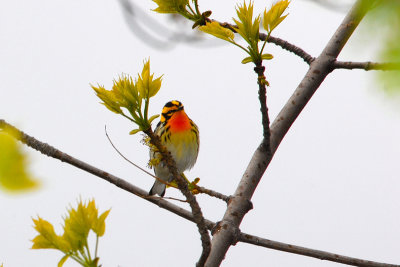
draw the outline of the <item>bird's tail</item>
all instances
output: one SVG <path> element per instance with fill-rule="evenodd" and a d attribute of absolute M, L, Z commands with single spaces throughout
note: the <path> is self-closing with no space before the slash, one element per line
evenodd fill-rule
<path fill-rule="evenodd" d="M 153 185 L 149 192 L 149 195 L 153 195 L 157 194 L 162 197 L 164 196 L 166 188 L 166 185 L 161 182 L 157 180 L 156 180 Z"/>

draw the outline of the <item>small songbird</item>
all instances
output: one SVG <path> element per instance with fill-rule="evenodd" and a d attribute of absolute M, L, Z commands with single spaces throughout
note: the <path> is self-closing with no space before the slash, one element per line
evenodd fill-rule
<path fill-rule="evenodd" d="M 198 128 L 194 122 L 188 117 L 181 102 L 174 100 L 165 104 L 161 114 L 160 120 L 155 129 L 155 134 L 159 136 L 162 144 L 164 145 L 171 154 L 176 163 L 178 173 L 183 173 L 184 171 L 192 168 L 196 162 L 199 150 L 199 133 Z M 170 182 L 173 180 L 166 165 L 161 161 L 154 167 L 155 174 L 157 177 L 165 181 Z M 149 195 L 159 194 L 162 197 L 165 193 L 166 185 L 161 182 L 156 180 L 149 193 Z M 157 152 L 150 150 L 150 160 L 161 157 Z"/>

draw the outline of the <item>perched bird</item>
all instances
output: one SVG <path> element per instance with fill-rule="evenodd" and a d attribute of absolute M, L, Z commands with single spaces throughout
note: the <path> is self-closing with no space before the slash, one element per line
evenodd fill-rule
<path fill-rule="evenodd" d="M 164 145 L 171 154 L 176 163 L 178 173 L 183 173 L 184 171 L 192 168 L 196 162 L 199 150 L 199 133 L 198 128 L 194 122 L 188 117 L 181 102 L 174 100 L 165 104 L 162 110 L 160 120 L 155 129 L 155 134 L 159 136 L 162 144 Z M 156 165 L 154 167 L 155 175 L 159 178 L 170 183 L 173 179 L 166 165 L 161 161 Z M 156 180 L 149 193 L 149 195 L 159 194 L 162 197 L 165 193 L 166 185 L 161 182 Z M 152 150 L 150 150 L 150 160 L 160 158 L 159 153 Z"/>

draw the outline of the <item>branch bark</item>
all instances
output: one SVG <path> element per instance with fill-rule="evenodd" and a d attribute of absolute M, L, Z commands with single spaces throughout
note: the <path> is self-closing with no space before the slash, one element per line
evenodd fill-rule
<path fill-rule="evenodd" d="M 371 62 L 370 61 L 366 62 L 356 62 L 346 61 L 348 62 L 340 61 L 337 61 L 333 62 L 333 68 L 336 69 L 362 69 L 367 71 L 372 70 L 388 70 L 392 71 L 396 70 L 400 70 L 400 63 L 398 62 L 387 62 L 383 63 Z"/>
<path fill-rule="evenodd" d="M 113 184 L 120 188 L 132 193 L 140 197 L 172 212 L 178 215 L 196 223 L 199 229 L 201 236 L 203 248 L 202 255 L 198 263 L 201 266 L 203 266 L 210 249 L 210 240 L 208 230 L 214 227 L 214 223 L 204 218 L 199 207 L 197 202 L 194 197 L 187 188 L 186 182 L 184 182 L 186 186 L 188 196 L 185 195 L 192 209 L 192 213 L 189 212 L 160 198 L 150 197 L 148 196 L 147 192 L 133 185 L 122 179 L 112 175 L 102 170 L 92 166 L 69 155 L 61 151 L 26 134 L 15 127 L 0 119 L 0 129 L 8 130 L 12 133 L 16 133 L 16 138 L 23 143 L 47 156 L 55 158 L 95 175 Z M 174 177 L 177 173 L 176 168 L 175 167 Z"/>
<path fill-rule="evenodd" d="M 341 24 L 320 55 L 310 64 L 310 68 L 300 84 L 292 96 L 279 114 L 277 118 L 271 126 L 271 153 L 265 150 L 265 138 L 255 152 L 232 198 L 229 203 L 223 218 L 213 236 L 211 251 L 205 266 L 210 267 L 219 266 L 223 260 L 229 247 L 237 242 L 240 232 L 239 227 L 242 220 L 245 215 L 250 208 L 251 198 L 256 188 L 271 160 L 274 153 L 290 127 L 306 105 L 327 75 L 331 72 L 331 64 L 337 57 L 351 35 L 367 11 L 361 0 L 358 0 L 346 16 Z"/>
<path fill-rule="evenodd" d="M 373 267 L 400 267 L 400 265 L 396 265 L 392 264 L 382 263 L 360 259 L 341 255 L 323 251 L 308 248 L 289 244 L 266 239 L 251 235 L 243 233 L 241 233 L 239 239 L 242 242 L 264 247 L 305 256 L 316 258 L 321 260 L 325 260 L 354 266 Z"/>
<path fill-rule="evenodd" d="M 143 132 L 148 135 L 152 144 L 157 148 L 162 157 L 162 159 L 166 164 L 170 172 L 173 176 L 175 181 L 177 182 L 178 187 L 188 202 L 192 210 L 193 217 L 196 224 L 201 237 L 201 240 L 203 249 L 199 260 L 195 266 L 201 267 L 205 265 L 204 264 L 210 252 L 211 248 L 211 243 L 210 238 L 201 209 L 197 201 L 195 196 L 191 193 L 188 187 L 186 180 L 178 173 L 175 162 L 171 155 L 161 143 L 160 138 L 151 130 L 151 128 Z"/>

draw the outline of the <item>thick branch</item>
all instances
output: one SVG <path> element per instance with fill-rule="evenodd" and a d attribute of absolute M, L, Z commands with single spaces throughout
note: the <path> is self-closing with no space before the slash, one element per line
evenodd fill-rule
<path fill-rule="evenodd" d="M 241 233 L 239 237 L 239 241 L 251 244 L 268 248 L 287 252 L 301 255 L 316 258 L 322 260 L 326 260 L 353 266 L 372 267 L 400 267 L 400 265 L 397 265 L 382 263 L 355 258 L 345 256 L 328 252 L 308 248 L 289 244 L 270 240 L 247 234 Z"/>
<path fill-rule="evenodd" d="M 311 64 L 309 69 L 305 76 L 271 125 L 271 148 L 273 153 L 274 153 L 291 126 L 315 92 L 319 87 L 325 78 L 332 70 L 332 63 L 335 62 L 338 55 L 368 10 L 363 6 L 367 1 L 358 0 L 349 12 L 322 52 Z"/>
<path fill-rule="evenodd" d="M 367 71 L 372 70 L 386 70 L 391 71 L 396 70 L 400 70 L 400 63 L 398 62 L 379 63 L 375 62 L 353 62 L 335 61 L 333 64 L 333 68 L 336 69 L 362 69 Z"/>
<path fill-rule="evenodd" d="M 213 237 L 211 253 L 206 263 L 206 267 L 212 267 L 219 266 L 224 258 L 229 247 L 237 241 L 240 223 L 250 207 L 251 198 L 257 186 L 272 158 L 274 152 L 294 121 L 325 78 L 331 71 L 331 64 L 337 57 L 351 35 L 367 11 L 362 5 L 361 0 L 358 0 L 343 21 L 319 57 L 311 63 L 310 68 L 303 80 L 278 116 L 271 128 L 271 152 L 265 149 L 265 137 L 255 152 L 239 184 L 233 197 L 228 205 L 226 212 Z"/>

